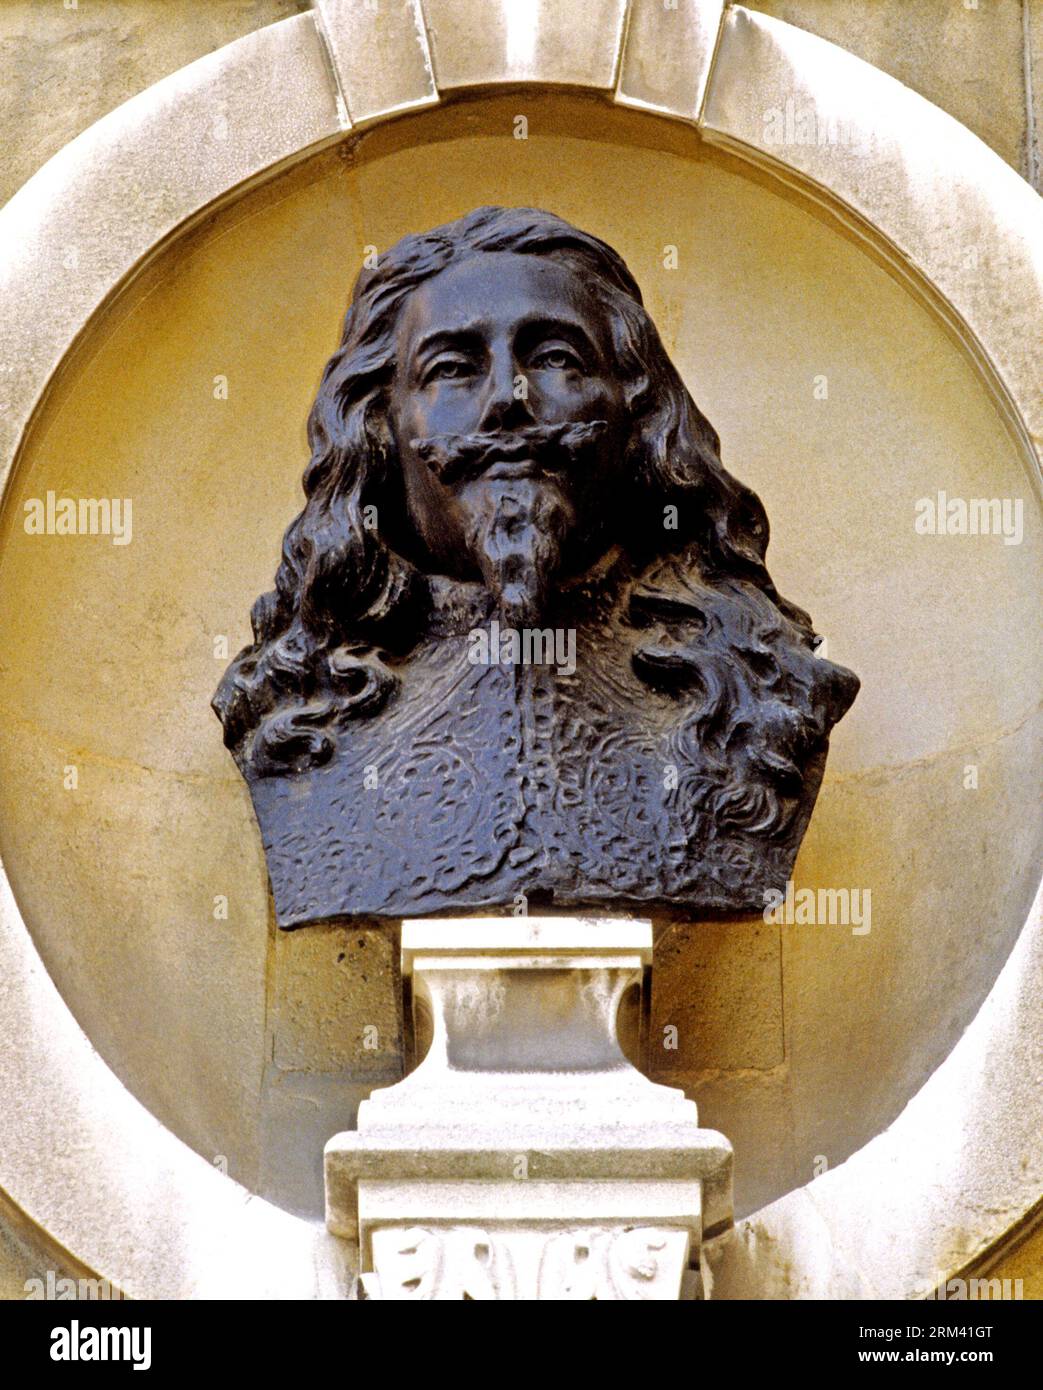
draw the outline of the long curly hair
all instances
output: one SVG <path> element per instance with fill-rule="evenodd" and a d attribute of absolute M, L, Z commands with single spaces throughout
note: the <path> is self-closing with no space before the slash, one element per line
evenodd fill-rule
<path fill-rule="evenodd" d="M 691 611 L 706 632 L 708 607 L 715 607 L 724 647 L 733 640 L 772 648 L 796 644 L 810 657 L 817 643 L 807 614 L 778 595 L 764 564 L 770 528 L 758 496 L 723 469 L 717 434 L 694 402 L 669 358 L 623 259 L 606 243 L 544 210 L 484 207 L 426 233 L 405 236 L 358 275 L 340 345 L 326 366 L 307 426 L 311 456 L 302 481 L 307 502 L 285 533 L 274 589 L 258 598 L 251 613 L 254 642 L 233 659 L 212 701 L 240 767 L 258 776 L 301 770 L 328 761 L 345 724 L 376 712 L 396 688 L 396 662 L 422 635 L 428 586 L 387 527 L 403 514 L 396 450 L 388 422 L 389 392 L 395 373 L 395 336 L 400 310 L 416 287 L 462 259 L 490 251 L 550 257 L 579 275 L 605 314 L 632 424 L 626 471 L 632 495 L 624 546 L 640 574 L 672 552 L 682 571 L 696 569 L 701 577 Z M 816 681 L 803 674 L 793 695 L 806 706 L 823 698 L 823 676 L 833 721 L 848 707 L 859 682 L 851 673 L 814 658 L 820 669 Z M 670 683 L 669 663 L 634 662 L 649 681 Z M 763 700 L 769 677 L 749 669 L 749 679 Z M 665 508 L 674 508 L 672 529 L 664 528 Z"/>

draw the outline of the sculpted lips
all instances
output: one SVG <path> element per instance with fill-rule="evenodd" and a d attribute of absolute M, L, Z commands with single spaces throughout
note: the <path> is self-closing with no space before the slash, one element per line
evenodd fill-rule
<path fill-rule="evenodd" d="M 542 471 L 533 459 L 525 459 L 516 461 L 500 460 L 493 460 L 484 470 L 482 476 L 490 480 L 510 480 L 534 477 Z"/>
<path fill-rule="evenodd" d="M 567 468 L 576 454 L 592 445 L 607 430 L 607 421 L 599 420 L 587 422 L 563 422 L 547 425 L 533 425 L 510 431 L 498 431 L 470 434 L 444 434 L 411 441 L 414 449 L 441 482 L 448 484 L 481 476 L 510 479 L 534 476 L 538 473 Z"/>

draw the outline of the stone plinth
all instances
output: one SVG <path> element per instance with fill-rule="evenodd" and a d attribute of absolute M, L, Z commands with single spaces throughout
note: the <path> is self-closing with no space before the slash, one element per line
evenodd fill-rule
<path fill-rule="evenodd" d="M 699 1128 L 696 1107 L 681 1091 L 652 1083 L 625 1060 L 616 1035 L 616 1013 L 625 990 L 640 984 L 652 957 L 649 922 L 562 918 L 416 920 L 402 925 L 402 975 L 411 982 L 418 1034 L 429 1024 L 432 1044 L 418 1067 L 400 1084 L 378 1091 L 360 1107 L 358 1129 L 332 1137 L 325 1155 L 327 1223 L 333 1234 L 358 1239 L 365 1295 L 384 1299 L 672 1299 L 704 1293 L 699 1271 L 702 1241 L 731 1225 L 731 1146 L 721 1134 Z"/>

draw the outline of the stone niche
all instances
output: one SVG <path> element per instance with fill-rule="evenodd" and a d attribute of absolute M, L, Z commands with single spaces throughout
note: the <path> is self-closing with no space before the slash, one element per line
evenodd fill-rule
<path fill-rule="evenodd" d="M 794 875 L 795 887 L 857 889 L 872 905 L 866 929 L 653 915 L 655 954 L 649 1018 L 623 1025 L 631 1057 L 653 1080 L 681 1088 L 736 1148 L 736 1215 L 748 1213 L 838 1164 L 895 1119 L 972 1020 L 1012 947 L 1032 899 L 1040 829 L 1023 815 L 1035 784 L 1040 647 L 1023 639 L 1037 622 L 1040 533 L 1022 450 L 976 365 L 922 295 L 831 213 L 678 127 L 572 95 L 527 95 L 528 139 L 512 138 L 516 99 L 491 96 L 414 115 L 322 152 L 233 198 L 167 245 L 91 325 L 36 417 L 5 500 L 0 541 L 0 625 L 6 631 L 0 757 L 0 847 L 20 909 L 59 992 L 116 1076 L 179 1138 L 251 1189 L 299 1214 L 322 1215 L 322 1144 L 354 1123 L 359 1102 L 413 1065 L 414 1045 L 402 1004 L 396 925 L 362 920 L 279 934 L 271 919 L 264 861 L 247 790 L 223 748 L 208 701 L 227 658 L 246 642 L 249 604 L 272 581 L 278 535 L 298 506 L 305 417 L 366 251 L 488 201 L 544 206 L 607 239 L 633 268 L 670 355 L 721 436 L 725 466 L 759 492 L 773 521 L 769 563 L 781 591 L 810 610 L 833 658 L 862 675 L 861 697 L 834 733 L 825 781 Z M 133 543 L 25 536 L 23 502 L 46 494 L 133 499 Z M 948 495 L 1025 498 L 1023 543 L 917 535 L 916 501 Z"/>

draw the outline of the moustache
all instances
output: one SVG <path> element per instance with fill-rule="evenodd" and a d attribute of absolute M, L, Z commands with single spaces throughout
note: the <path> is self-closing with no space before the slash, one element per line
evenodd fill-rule
<path fill-rule="evenodd" d="M 552 472 L 567 468 L 574 458 L 598 440 L 608 427 L 605 420 L 586 422 L 566 422 L 544 425 L 536 424 L 515 429 L 471 434 L 443 434 L 412 440 L 412 447 L 440 481 L 449 484 L 478 477 L 494 464 L 530 460 L 542 470 Z"/>

